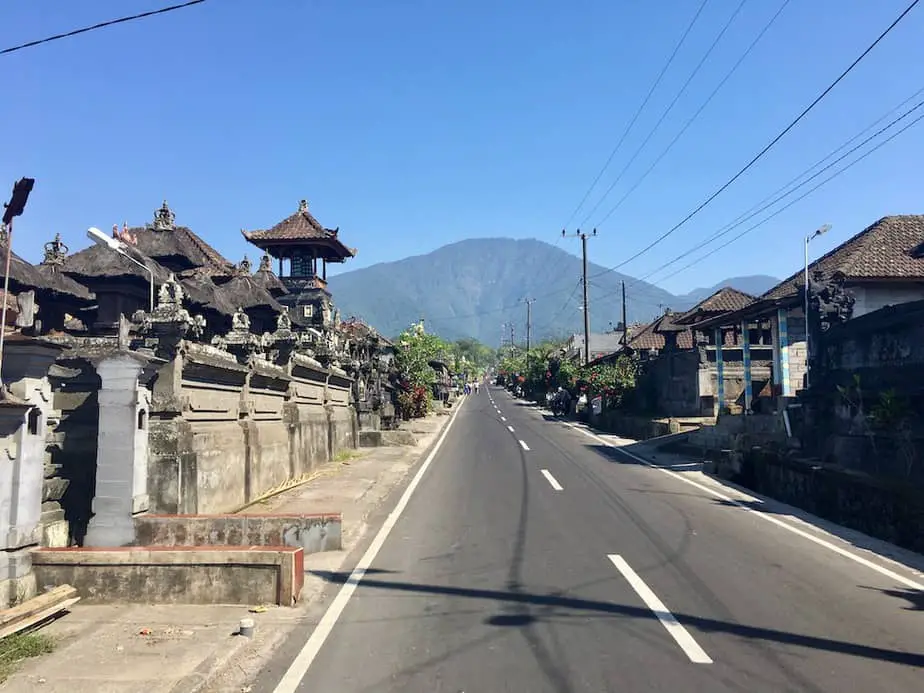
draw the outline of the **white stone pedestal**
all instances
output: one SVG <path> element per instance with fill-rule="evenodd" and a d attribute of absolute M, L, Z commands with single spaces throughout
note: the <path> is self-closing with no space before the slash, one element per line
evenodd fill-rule
<path fill-rule="evenodd" d="M 136 540 L 133 515 L 148 510 L 147 477 L 149 390 L 139 385 L 139 376 L 147 363 L 146 357 L 130 352 L 123 352 L 100 359 L 96 364 L 96 369 L 102 381 L 98 395 L 99 419 L 95 495 L 93 501 L 93 516 L 89 521 L 84 547 L 112 547 L 130 545 Z"/>

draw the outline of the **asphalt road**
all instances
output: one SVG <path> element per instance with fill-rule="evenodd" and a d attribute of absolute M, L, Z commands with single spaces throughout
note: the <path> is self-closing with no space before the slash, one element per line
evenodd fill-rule
<path fill-rule="evenodd" d="M 263 679 L 260 690 L 351 693 L 448 693 L 654 691 L 924 692 L 924 594 L 912 587 L 923 579 L 888 563 L 863 564 L 868 558 L 818 543 L 668 472 L 647 466 L 622 451 L 515 400 L 494 387 L 467 399 L 416 485 L 371 545 L 374 556 L 358 586 L 341 573 L 326 576 L 336 587 L 322 623 L 287 646 L 290 674 Z"/>

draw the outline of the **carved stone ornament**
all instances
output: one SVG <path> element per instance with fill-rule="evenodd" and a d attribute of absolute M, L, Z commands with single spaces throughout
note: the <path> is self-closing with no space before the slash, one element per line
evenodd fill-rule
<path fill-rule="evenodd" d="M 192 318 L 188 331 L 189 336 L 196 340 L 200 340 L 204 334 L 207 322 L 203 315 L 199 314 L 199 315 L 192 316 Z"/>
<path fill-rule="evenodd" d="M 232 318 L 232 330 L 237 331 L 249 331 L 250 327 L 250 319 L 249 317 L 242 307 L 238 307 Z"/>
<path fill-rule="evenodd" d="M 250 318 L 240 306 L 232 317 L 232 329 L 222 337 L 217 337 L 212 340 L 213 345 L 226 349 L 234 355 L 240 363 L 247 363 L 255 356 L 256 352 L 264 347 L 264 341 L 256 335 L 250 332 Z"/>
<path fill-rule="evenodd" d="M 155 230 L 173 230 L 176 228 L 175 223 L 175 214 L 169 207 L 166 200 L 164 200 L 163 204 L 155 213 L 152 228 Z"/>
<path fill-rule="evenodd" d="M 821 331 L 825 332 L 834 325 L 844 323 L 852 317 L 855 299 L 844 287 L 843 281 L 836 278 L 826 278 L 821 271 L 815 271 L 809 283 L 810 297 L 810 304 Z"/>
<path fill-rule="evenodd" d="M 272 272 L 272 260 L 269 254 L 264 254 L 261 258 L 259 266 L 257 271 L 266 272 Z"/>
<path fill-rule="evenodd" d="M 308 201 L 304 199 L 303 199 L 299 201 L 298 211 L 299 213 L 303 213 L 308 212 Z"/>
<path fill-rule="evenodd" d="M 158 298 L 157 309 L 169 309 L 182 308 L 182 303 L 185 297 L 185 294 L 180 284 L 176 279 L 174 274 L 171 273 L 167 281 L 162 284 L 158 292 Z"/>
<path fill-rule="evenodd" d="M 59 266 L 63 264 L 66 258 L 68 251 L 68 247 L 62 241 L 59 232 L 53 240 L 44 245 L 44 256 L 42 264 L 48 265 Z"/>
<path fill-rule="evenodd" d="M 157 305 L 151 314 L 138 310 L 132 317 L 132 321 L 140 325 L 139 330 L 142 334 L 151 335 L 156 341 L 156 353 L 160 356 L 166 357 L 175 352 L 182 340 L 188 336 L 200 340 L 206 326 L 206 320 L 202 315 L 193 316 L 183 307 L 184 291 L 172 273 L 159 289 Z"/>
<path fill-rule="evenodd" d="M 252 266 L 249 258 L 245 255 L 239 264 L 237 268 L 239 274 L 243 275 L 247 275 L 251 274 Z"/>
<path fill-rule="evenodd" d="M 278 331 L 287 330 L 291 330 L 292 324 L 291 319 L 288 312 L 288 307 L 284 307 L 283 311 L 277 316 L 276 327 Z"/>

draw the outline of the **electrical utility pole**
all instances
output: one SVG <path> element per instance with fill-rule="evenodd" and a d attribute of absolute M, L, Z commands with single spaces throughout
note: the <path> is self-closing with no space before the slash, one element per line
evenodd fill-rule
<path fill-rule="evenodd" d="M 585 366 L 590 360 L 590 314 L 588 290 L 588 265 L 587 246 L 588 234 L 577 230 L 573 235 L 581 239 L 582 243 L 583 273 L 583 290 L 584 312 L 584 360 Z M 597 232 L 594 228 L 590 236 L 596 237 Z M 562 237 L 568 235 L 564 229 L 562 231 Z"/>
<path fill-rule="evenodd" d="M 623 329 L 622 342 L 623 346 L 626 346 L 628 342 L 628 327 L 627 322 L 626 299 L 625 281 L 621 281 L 622 303 L 622 315 Z"/>
<path fill-rule="evenodd" d="M 526 370 L 529 371 L 529 358 L 531 342 L 531 305 L 537 299 L 524 299 L 527 309 L 526 332 Z"/>

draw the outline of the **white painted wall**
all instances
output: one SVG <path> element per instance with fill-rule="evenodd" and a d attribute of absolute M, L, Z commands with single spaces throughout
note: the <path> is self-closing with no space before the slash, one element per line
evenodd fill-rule
<path fill-rule="evenodd" d="M 883 284 L 863 286 L 850 286 L 849 290 L 855 298 L 853 317 L 855 318 L 875 311 L 890 305 L 896 305 L 915 301 L 924 300 L 924 283 L 916 285 L 891 285 Z"/>

